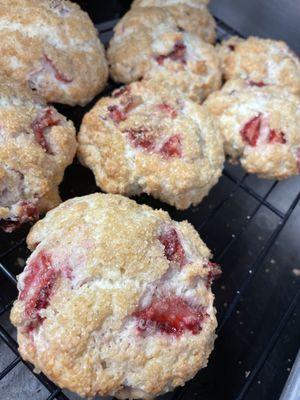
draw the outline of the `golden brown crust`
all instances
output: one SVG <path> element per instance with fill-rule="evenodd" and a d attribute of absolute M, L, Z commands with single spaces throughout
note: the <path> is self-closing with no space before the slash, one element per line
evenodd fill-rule
<path fill-rule="evenodd" d="M 195 35 L 185 32 L 180 32 L 170 15 L 164 8 L 154 7 L 135 8 L 127 13 L 115 27 L 115 33 L 110 43 L 107 53 L 112 77 L 117 82 L 129 83 L 143 78 L 148 79 L 164 80 L 183 91 L 193 100 L 200 102 L 210 93 L 221 86 L 221 71 L 218 57 L 214 47 L 203 41 Z"/>
<path fill-rule="evenodd" d="M 189 2 L 179 1 L 175 1 L 167 2 L 163 0 L 154 1 L 144 0 L 140 1 L 136 0 L 132 3 L 131 8 L 144 7 L 162 7 L 171 14 L 171 16 L 178 27 L 187 32 L 195 34 L 200 38 L 209 43 L 214 43 L 216 39 L 216 24 L 212 16 L 205 5 L 200 3 L 195 8 L 195 4 L 189 4 Z"/>
<path fill-rule="evenodd" d="M 79 6 L 66 0 L 13 0 L 9 2 L 5 0 L 0 0 L 0 33 L 1 49 L 0 72 L 4 73 L 23 84 L 27 84 L 41 95 L 46 101 L 62 103 L 73 105 L 78 104 L 84 105 L 103 89 L 106 83 L 108 75 L 108 69 L 103 47 L 98 38 L 97 32 L 87 14 L 82 11 Z"/>
<path fill-rule="evenodd" d="M 242 165 L 248 172 L 255 173 L 263 177 L 273 179 L 283 179 L 300 173 L 300 138 L 299 134 L 300 114 L 300 104 L 299 97 L 280 87 L 270 85 L 261 87 L 249 82 L 241 80 L 229 80 L 221 90 L 210 95 L 204 104 L 215 117 L 225 141 L 225 151 L 234 159 L 240 158 Z"/>
<path fill-rule="evenodd" d="M 11 320 L 18 328 L 19 349 L 23 358 L 31 362 L 57 384 L 76 392 L 82 396 L 114 395 L 120 398 L 151 397 L 172 389 L 194 376 L 198 369 L 205 366 L 215 338 L 216 319 L 213 304 L 213 295 L 210 289 L 209 264 L 210 252 L 189 223 L 172 221 L 167 213 L 138 205 L 133 201 L 117 195 L 95 194 L 70 200 L 50 212 L 32 228 L 27 240 L 30 248 L 35 250 L 29 259 L 24 271 L 18 278 L 20 295 L 12 310 Z M 205 312 L 200 329 L 192 333 L 188 328 L 177 334 L 171 334 L 160 330 L 159 326 L 149 326 L 141 333 L 135 312 L 152 304 L 156 296 L 161 296 L 161 301 L 172 296 L 179 296 L 195 306 L 199 303 Z M 45 307 L 38 312 L 44 321 L 31 319 L 28 315 L 25 291 L 32 267 L 38 262 L 39 268 L 44 269 L 43 256 L 51 270 L 61 272 L 53 287 L 52 295 Z M 159 238 L 166 227 L 176 231 L 184 252 L 185 264 L 180 266 L 177 261 L 170 261 Z M 63 275 L 67 267 L 68 273 Z"/>
<path fill-rule="evenodd" d="M 247 79 L 257 82 L 262 82 L 266 84 L 280 85 L 296 94 L 300 94 L 300 61 L 296 54 L 294 54 L 285 42 L 259 38 L 255 37 L 250 37 L 245 40 L 237 37 L 231 37 L 230 39 L 223 41 L 221 46 L 218 47 L 225 79 L 234 79 L 238 78 Z"/>
<path fill-rule="evenodd" d="M 22 218 L 26 219 L 26 215 L 22 215 L 24 205 L 28 205 L 36 208 L 39 213 L 50 209 L 59 204 L 58 186 L 62 179 L 65 169 L 72 161 L 76 151 L 75 130 L 73 124 L 60 114 L 52 107 L 47 106 L 27 88 L 9 80 L 5 77 L 0 78 L 0 176 L 0 219 L 8 219 L 21 222 Z"/>
<path fill-rule="evenodd" d="M 133 83 L 122 89 L 125 93 L 118 95 L 118 92 L 110 98 L 102 98 L 90 112 L 85 115 L 78 138 L 79 142 L 78 154 L 82 162 L 93 170 L 98 186 L 107 192 L 124 194 L 129 196 L 145 192 L 180 209 L 199 203 L 217 181 L 221 174 L 224 158 L 222 139 L 215 127 L 209 114 L 196 104 L 172 88 L 159 82 L 145 81 Z"/>

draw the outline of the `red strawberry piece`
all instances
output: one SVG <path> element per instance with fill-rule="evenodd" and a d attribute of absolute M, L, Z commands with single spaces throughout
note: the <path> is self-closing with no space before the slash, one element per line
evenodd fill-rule
<path fill-rule="evenodd" d="M 184 43 L 180 41 L 179 41 L 177 42 L 176 42 L 173 49 L 169 54 L 165 55 L 160 55 L 156 57 L 156 60 L 158 64 L 163 65 L 164 61 L 169 58 L 173 61 L 177 61 L 183 63 L 181 64 L 186 64 L 186 57 L 185 59 L 186 53 L 186 47 Z"/>
<path fill-rule="evenodd" d="M 250 80 L 249 79 L 248 83 L 250 86 L 254 86 L 261 87 L 268 86 L 262 81 L 258 81 L 258 82 Z"/>
<path fill-rule="evenodd" d="M 27 274 L 24 280 L 24 286 L 19 296 L 19 299 L 25 302 L 25 312 L 27 316 L 33 320 L 28 329 L 32 330 L 43 322 L 43 318 L 40 316 L 39 311 L 47 308 L 54 293 L 54 288 L 58 278 L 62 275 L 70 279 L 72 275 L 70 267 L 64 267 L 61 269 L 55 269 L 52 264 L 52 258 L 50 254 L 41 250 L 35 258 L 31 260 L 27 267 Z"/>
<path fill-rule="evenodd" d="M 297 148 L 296 151 L 296 155 L 297 165 L 299 173 L 300 173 L 300 148 Z"/>
<path fill-rule="evenodd" d="M 118 89 L 113 92 L 112 97 L 117 98 L 115 97 L 119 97 L 126 93 L 127 94 L 131 93 L 130 92 L 130 87 L 128 86 L 124 86 Z"/>
<path fill-rule="evenodd" d="M 181 267 L 186 264 L 186 259 L 185 252 L 182 245 L 181 244 L 179 237 L 176 231 L 173 227 L 169 227 L 171 228 L 166 229 L 158 238 L 164 247 L 164 252 L 165 256 L 169 261 L 178 263 Z"/>
<path fill-rule="evenodd" d="M 183 298 L 176 296 L 172 296 L 161 298 L 154 297 L 151 303 L 148 307 L 133 314 L 138 320 L 138 330 L 141 334 L 149 329 L 157 328 L 162 333 L 169 334 L 177 336 L 181 335 L 184 331 L 190 331 L 194 334 L 198 334 L 201 330 L 203 321 L 207 315 L 204 308 L 201 306 L 196 307 L 191 305 Z"/>
<path fill-rule="evenodd" d="M 206 267 L 209 269 L 207 276 L 207 289 L 210 285 L 211 286 L 213 280 L 219 278 L 221 275 L 222 273 L 219 264 L 215 263 L 209 261 L 205 266 Z"/>
<path fill-rule="evenodd" d="M 20 205 L 22 208 L 21 214 L 21 218 L 22 222 L 30 220 L 35 220 L 38 218 L 39 214 L 39 212 L 35 205 L 30 202 L 26 201 L 21 201 Z"/>
<path fill-rule="evenodd" d="M 52 69 L 56 79 L 64 83 L 70 83 L 74 80 L 70 78 L 69 78 L 61 72 L 58 69 L 55 65 L 53 61 L 45 54 L 44 56 L 44 60 L 45 64 L 49 66 Z"/>
<path fill-rule="evenodd" d="M 126 115 L 121 108 L 116 105 L 112 105 L 114 106 L 108 106 L 109 116 L 114 122 L 119 123 L 122 121 L 123 121 L 126 119 Z"/>
<path fill-rule="evenodd" d="M 159 65 L 163 65 L 164 62 L 167 57 L 168 56 L 159 55 L 161 56 L 158 56 L 155 58 L 157 62 Z"/>
<path fill-rule="evenodd" d="M 241 129 L 240 133 L 244 142 L 249 145 L 253 147 L 257 146 L 257 142 L 260 134 L 261 121 L 262 117 L 260 113 L 259 115 L 253 118 L 245 124 L 243 128 Z"/>
<path fill-rule="evenodd" d="M 173 119 L 177 117 L 177 113 L 175 109 L 173 107 L 166 103 L 162 103 L 158 105 L 158 109 L 163 112 L 165 113 Z"/>
<path fill-rule="evenodd" d="M 286 142 L 285 135 L 282 131 L 278 132 L 272 129 L 273 130 L 270 130 L 268 137 L 268 143 L 274 144 L 273 143 L 285 144 Z"/>
<path fill-rule="evenodd" d="M 25 301 L 25 312 L 27 316 L 33 319 L 36 319 L 40 310 L 48 307 L 51 296 L 52 296 L 55 283 L 61 271 L 53 269 L 51 257 L 48 253 L 42 251 L 29 263 L 27 274 L 24 280 L 24 287 L 19 296 L 20 300 Z"/>
<path fill-rule="evenodd" d="M 133 144 L 135 147 L 139 147 L 144 149 L 148 151 L 150 151 L 154 149 L 155 145 L 150 129 L 143 127 L 139 127 L 141 128 L 132 128 L 124 132 L 127 133 L 130 140 Z"/>
<path fill-rule="evenodd" d="M 180 137 L 177 135 L 173 135 L 175 136 L 172 136 L 165 142 L 160 150 L 160 152 L 165 158 L 176 157 L 181 157 L 182 153 L 182 149 Z"/>
<path fill-rule="evenodd" d="M 179 42 L 175 43 L 175 44 L 173 52 L 168 56 L 174 61 L 180 61 L 180 62 L 185 64 L 186 62 L 185 55 L 186 51 L 186 47 L 184 43 L 182 42 Z"/>
<path fill-rule="evenodd" d="M 58 126 L 60 122 L 60 119 L 56 116 L 55 115 L 55 111 L 49 108 L 48 108 L 43 111 L 43 112 L 32 124 L 32 128 L 36 139 L 39 144 L 47 153 L 52 154 L 53 154 L 50 149 L 45 137 L 46 130 L 54 126 Z"/>

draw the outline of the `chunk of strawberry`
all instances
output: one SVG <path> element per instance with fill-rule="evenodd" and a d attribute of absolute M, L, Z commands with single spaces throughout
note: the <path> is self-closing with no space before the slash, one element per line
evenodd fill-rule
<path fill-rule="evenodd" d="M 59 81 L 63 83 L 70 83 L 74 80 L 70 78 L 69 78 L 64 74 L 58 70 L 58 69 L 55 65 L 52 59 L 50 59 L 45 53 L 44 58 L 44 63 L 53 71 L 55 78 Z"/>
<path fill-rule="evenodd" d="M 178 296 L 170 296 L 162 298 L 154 297 L 150 305 L 144 309 L 135 312 L 133 316 L 138 319 L 138 332 L 143 333 L 149 330 L 158 329 L 161 333 L 179 336 L 185 331 L 190 331 L 193 335 L 198 334 L 201 330 L 203 321 L 207 315 L 203 306 L 192 306 L 184 299 Z"/>
<path fill-rule="evenodd" d="M 45 134 L 47 130 L 48 129 L 54 126 L 58 126 L 60 124 L 60 120 L 56 115 L 55 111 L 50 108 L 48 108 L 42 111 L 44 112 L 39 116 L 37 118 L 32 124 L 31 127 L 34 133 L 36 140 L 39 144 L 48 154 L 52 154 L 51 150 L 48 144 L 46 139 Z"/>
<path fill-rule="evenodd" d="M 268 86 L 262 81 L 258 81 L 258 82 L 251 80 L 249 80 L 248 83 L 250 86 L 254 86 L 261 87 Z"/>
<path fill-rule="evenodd" d="M 257 144 L 258 139 L 260 135 L 260 133 L 261 121 L 262 117 L 260 113 L 259 115 L 253 118 L 245 124 L 243 128 L 241 129 L 240 133 L 244 142 L 249 145 L 253 147 L 255 147 Z"/>
<path fill-rule="evenodd" d="M 137 147 L 142 148 L 148 151 L 150 151 L 154 149 L 155 145 L 151 131 L 151 130 L 145 127 L 142 127 L 138 128 L 132 128 L 124 132 L 127 133 L 130 140 L 136 148 Z"/>
<path fill-rule="evenodd" d="M 116 105 L 112 105 L 114 106 L 108 106 L 109 116 L 114 122 L 119 123 L 122 121 L 123 121 L 126 119 L 126 115 L 121 109 L 121 108 Z"/>
<path fill-rule="evenodd" d="M 173 119 L 177 117 L 177 113 L 175 109 L 173 107 L 166 103 L 162 103 L 158 105 L 158 109 L 164 113 L 165 113 L 170 117 Z"/>
<path fill-rule="evenodd" d="M 47 308 L 54 293 L 55 285 L 60 276 L 70 279 L 72 278 L 72 269 L 68 266 L 64 266 L 60 269 L 54 269 L 51 255 L 48 252 L 40 251 L 35 258 L 31 260 L 27 267 L 27 273 L 24 279 L 24 286 L 19 295 L 19 299 L 25 302 L 25 312 L 27 316 L 31 320 L 29 325 L 27 331 L 34 329 L 44 322 L 40 314 L 40 310 Z"/>
<path fill-rule="evenodd" d="M 186 48 L 185 44 L 181 41 L 177 41 L 174 45 L 173 49 L 169 54 L 165 55 L 160 55 L 156 57 L 156 60 L 159 65 L 163 65 L 165 60 L 169 58 L 173 61 L 177 61 L 183 64 L 186 64 Z"/>
<path fill-rule="evenodd" d="M 298 170 L 299 174 L 300 172 L 300 147 L 296 149 L 296 158 Z"/>
<path fill-rule="evenodd" d="M 214 279 L 216 279 L 220 277 L 222 273 L 221 270 L 220 266 L 219 264 L 208 261 L 208 263 L 204 266 L 210 270 L 208 270 L 207 279 L 207 288 L 210 287 Z"/>
<path fill-rule="evenodd" d="M 122 86 L 121 88 L 117 89 L 112 93 L 112 97 L 114 97 L 114 98 L 122 96 L 124 94 L 129 94 L 130 92 L 130 87 L 128 86 Z"/>
<path fill-rule="evenodd" d="M 32 319 L 37 319 L 38 313 L 41 309 L 45 309 L 49 304 L 56 281 L 61 271 L 53 268 L 52 264 L 51 255 L 43 251 L 41 251 L 29 264 L 27 268 L 29 270 L 24 280 L 24 287 L 20 293 L 19 299 L 25 302 L 25 312 L 28 317 Z"/>
<path fill-rule="evenodd" d="M 160 150 L 160 153 L 166 158 L 177 157 L 181 157 L 182 153 L 182 149 L 180 137 L 177 135 L 173 135 L 175 136 L 172 136 L 165 142 Z"/>
<path fill-rule="evenodd" d="M 282 131 L 278 132 L 273 129 L 271 130 L 270 131 L 268 137 L 268 143 L 274 144 L 273 143 L 285 144 L 286 142 L 285 134 Z"/>
<path fill-rule="evenodd" d="M 178 235 L 174 227 L 168 227 L 164 232 L 160 234 L 158 238 L 164 247 L 164 252 L 165 256 L 169 261 L 178 263 L 181 267 L 186 264 L 186 259 L 185 252 L 181 243 Z"/>

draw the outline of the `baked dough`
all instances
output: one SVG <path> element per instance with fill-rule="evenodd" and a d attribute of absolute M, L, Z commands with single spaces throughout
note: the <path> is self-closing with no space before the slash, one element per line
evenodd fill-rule
<path fill-rule="evenodd" d="M 152 7 L 136 8 L 128 12 L 115 27 L 114 35 L 110 42 L 108 53 L 111 76 L 116 82 L 129 83 L 143 78 L 167 81 L 171 85 L 178 88 L 196 102 L 201 102 L 207 95 L 221 86 L 221 70 L 218 56 L 213 46 L 203 41 L 193 34 L 179 31 L 173 20 L 164 8 Z"/>
<path fill-rule="evenodd" d="M 162 7 L 162 6 L 166 7 L 170 6 L 183 4 L 193 8 L 202 8 L 204 4 L 205 5 L 209 5 L 208 4 L 210 0 L 134 0 L 132 6 L 139 7 Z"/>
<path fill-rule="evenodd" d="M 10 232 L 26 221 L 38 218 L 39 213 L 51 209 L 61 201 L 58 192 L 58 186 L 62 179 L 65 169 L 72 161 L 76 151 L 75 129 L 72 123 L 56 111 L 54 107 L 48 106 L 27 88 L 0 76 L 0 226 L 6 231 Z"/>
<path fill-rule="evenodd" d="M 82 396 L 111 395 L 121 399 L 145 398 L 149 399 L 183 384 L 194 376 L 199 369 L 205 367 L 214 344 L 216 323 L 213 295 L 210 288 L 212 278 L 220 273 L 218 267 L 209 261 L 211 254 L 190 223 L 172 221 L 166 212 L 155 210 L 118 195 L 95 194 L 69 200 L 50 212 L 32 228 L 27 240 L 29 248 L 34 251 L 28 260 L 24 271 L 18 278 L 19 297 L 12 310 L 11 320 L 17 327 L 20 356 L 32 363 L 60 387 L 70 389 Z"/>
<path fill-rule="evenodd" d="M 111 97 L 102 98 L 89 113 L 85 115 L 78 137 L 79 145 L 78 153 L 82 163 L 93 170 L 98 186 L 106 192 L 123 194 L 129 196 L 136 195 L 145 192 L 180 209 L 198 204 L 218 180 L 222 172 L 224 159 L 223 140 L 207 111 L 172 88 L 159 82 L 148 81 L 136 82 L 115 91 Z"/>
<path fill-rule="evenodd" d="M 0 65 L 0 73 L 6 74 L 21 83 L 26 84 L 36 91 L 48 102 L 54 102 L 72 105 L 78 104 L 83 105 L 89 101 L 104 88 L 108 75 L 108 69 L 103 46 L 100 42 L 97 32 L 87 14 L 81 10 L 79 6 L 67 0 L 0 0 L 0 48 L 1 52 Z"/>
<path fill-rule="evenodd" d="M 245 40 L 238 37 L 232 37 L 228 40 L 225 40 L 219 48 L 219 52 L 221 59 L 224 76 L 226 80 L 240 78 L 249 80 L 263 84 L 272 84 L 282 86 L 287 89 L 296 94 L 300 95 L 300 62 L 298 56 L 294 54 L 285 42 L 259 38 L 255 37 L 250 37 Z"/>
<path fill-rule="evenodd" d="M 130 8 L 145 7 L 162 7 L 169 12 L 177 25 L 182 30 L 191 33 L 193 33 L 205 41 L 210 43 L 214 43 L 216 39 L 216 24 L 212 16 L 205 5 L 206 2 L 196 2 L 175 0 L 171 1 L 159 0 L 134 0 Z"/>
<path fill-rule="evenodd" d="M 221 90 L 210 95 L 204 104 L 215 117 L 225 141 L 225 151 L 233 160 L 240 159 L 242 165 L 248 172 L 255 173 L 264 178 L 277 179 L 283 179 L 300 173 L 300 137 L 299 133 L 300 119 L 300 98 L 279 86 L 262 86 L 258 83 L 240 80 L 233 80 L 227 82 Z"/>

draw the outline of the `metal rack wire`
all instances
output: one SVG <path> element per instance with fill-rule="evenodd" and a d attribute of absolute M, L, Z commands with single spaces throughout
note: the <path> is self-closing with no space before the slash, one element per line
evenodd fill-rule
<path fill-rule="evenodd" d="M 214 253 L 216 261 L 222 263 L 222 260 L 247 229 L 263 206 L 278 217 L 279 222 L 252 264 L 251 271 L 243 280 L 237 291 L 233 295 L 229 304 L 219 324 L 218 333 L 219 336 L 235 311 L 239 301 L 257 273 L 262 268 L 263 262 L 289 219 L 293 211 L 300 201 L 300 193 L 296 194 L 289 208 L 284 212 L 269 201 L 270 196 L 278 186 L 278 182 L 274 181 L 263 195 L 247 184 L 248 174 L 242 173 L 239 178 L 232 172 L 230 167 L 226 166 L 222 176 L 229 180 L 233 185 L 231 190 L 218 201 L 215 205 L 205 216 L 198 227 L 200 233 L 214 216 L 236 195 L 237 191 L 241 190 L 248 196 L 255 200 L 256 205 L 246 220 L 242 222 L 239 228 L 231 238 L 220 248 Z M 236 396 L 236 400 L 243 399 L 276 343 L 292 314 L 299 299 L 300 291 L 298 290 L 290 303 L 286 308 L 266 346 L 247 377 L 240 391 Z M 25 364 L 49 392 L 48 400 L 56 399 L 61 400 L 68 400 L 67 396 L 43 374 L 35 374 L 32 365 L 22 360 L 19 356 L 17 342 L 0 323 L 0 338 L 12 351 L 15 355 L 14 360 L 0 372 L 0 381 L 8 375 L 15 367 L 21 363 Z M 16 278 L 10 264 L 4 261 L 16 255 L 19 248 L 25 245 L 25 237 L 19 238 L 5 249 L 1 250 L 2 235 L 0 238 L 0 278 L 13 286 L 16 286 Z M 115 20 L 96 26 L 103 41 L 107 42 L 112 33 Z M 7 318 L 13 303 L 12 299 L 6 300 L 0 290 L 0 318 Z M 222 39 L 233 34 L 238 35 L 238 33 L 218 19 L 218 38 Z M 176 390 L 173 396 L 173 400 L 183 400 L 189 388 L 190 381 L 184 387 Z M 214 195 L 210 194 L 208 201 Z"/>

